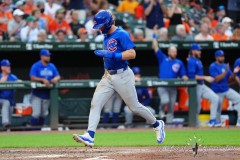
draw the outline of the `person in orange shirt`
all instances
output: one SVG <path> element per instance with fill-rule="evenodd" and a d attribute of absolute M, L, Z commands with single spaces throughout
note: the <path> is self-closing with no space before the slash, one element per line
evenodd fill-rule
<path fill-rule="evenodd" d="M 24 7 L 24 12 L 29 15 L 31 15 L 32 11 L 38 8 L 35 6 L 34 5 L 34 0 L 26 0 L 26 3 Z"/>
<path fill-rule="evenodd" d="M 40 11 L 41 13 L 41 17 L 40 18 L 44 19 L 47 24 L 49 25 L 53 19 L 52 18 L 51 16 L 44 13 L 45 11 L 45 3 L 42 1 L 38 1 L 37 6 L 37 7 Z"/>
<path fill-rule="evenodd" d="M 206 16 L 210 19 L 211 23 L 211 27 L 214 28 L 216 27 L 219 22 L 215 19 L 215 14 L 213 9 L 211 7 L 208 11 Z"/>
<path fill-rule="evenodd" d="M 225 36 L 225 30 L 226 30 L 224 25 L 222 23 L 218 23 L 220 24 L 217 24 L 216 29 L 216 33 L 213 34 L 213 39 L 219 41 L 224 41 L 229 40 L 229 38 L 226 34 Z"/>
<path fill-rule="evenodd" d="M 118 12 L 127 12 L 134 15 L 135 13 L 135 11 L 138 6 L 138 2 L 137 2 L 134 0 L 124 0 L 124 1 L 120 3 L 119 7 L 117 8 Z"/>
<path fill-rule="evenodd" d="M 51 20 L 53 21 L 49 24 L 49 31 L 52 35 L 56 36 L 56 31 L 60 30 L 64 31 L 67 35 L 72 35 L 72 31 L 69 25 L 66 21 L 65 19 L 64 21 L 65 13 L 64 15 L 65 11 L 62 9 L 60 9 L 56 11 L 55 20 Z"/>
<path fill-rule="evenodd" d="M 7 29 L 7 25 L 8 23 L 13 17 L 11 12 L 5 12 L 5 5 L 7 5 L 3 2 L 1 2 L 0 5 L 0 41 L 2 41 L 5 33 L 6 33 Z"/>

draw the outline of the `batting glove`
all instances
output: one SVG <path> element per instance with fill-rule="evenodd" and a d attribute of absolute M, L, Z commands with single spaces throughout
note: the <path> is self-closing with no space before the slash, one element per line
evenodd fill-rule
<path fill-rule="evenodd" d="M 107 50 L 96 50 L 94 51 L 95 55 L 106 58 L 113 58 L 111 59 L 121 60 L 122 58 L 122 54 L 121 53 L 111 52 Z"/>

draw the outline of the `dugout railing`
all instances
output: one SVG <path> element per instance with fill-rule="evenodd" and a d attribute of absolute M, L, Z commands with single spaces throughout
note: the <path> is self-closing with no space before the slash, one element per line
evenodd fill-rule
<path fill-rule="evenodd" d="M 49 120 L 50 128 L 53 130 L 57 130 L 59 125 L 59 90 L 64 89 L 84 89 L 82 88 L 89 89 L 94 89 L 97 85 L 99 81 L 100 80 L 91 79 L 93 80 L 61 80 L 58 84 L 49 86 L 50 92 L 50 115 Z M 188 87 L 189 97 L 189 101 L 188 122 L 188 126 L 192 126 L 193 127 L 197 126 L 197 111 L 196 92 L 196 88 L 197 82 L 194 80 L 183 81 L 179 79 L 173 80 L 159 80 L 145 79 L 140 82 L 136 82 L 136 87 L 152 87 L 150 88 L 159 87 L 181 87 L 183 86 Z M 34 82 L 27 81 L 24 81 L 20 82 L 10 82 L 0 83 L 0 89 L 14 89 L 18 90 L 23 89 L 23 90 L 36 89 L 42 89 L 46 88 L 43 84 Z"/>

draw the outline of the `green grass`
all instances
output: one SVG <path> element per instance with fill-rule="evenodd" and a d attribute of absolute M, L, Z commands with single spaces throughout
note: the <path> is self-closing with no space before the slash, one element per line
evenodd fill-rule
<path fill-rule="evenodd" d="M 181 145 L 185 146 L 189 138 L 193 138 L 195 133 L 197 137 L 202 139 L 202 144 L 210 146 L 240 146 L 240 129 L 225 129 L 227 130 L 220 129 L 215 130 L 211 129 L 212 130 L 167 130 L 165 142 L 161 146 Z M 50 133 L 43 133 L 39 132 L 39 134 L 34 133 L 20 134 L 0 134 L 0 148 L 14 148 L 37 147 L 65 147 L 84 146 L 81 144 L 79 144 L 73 141 L 71 133 L 64 132 Z M 95 146 L 154 146 L 158 146 L 155 140 L 155 133 L 152 131 L 125 131 L 127 132 L 122 131 L 118 132 L 116 129 L 116 132 L 98 132 L 95 137 Z"/>

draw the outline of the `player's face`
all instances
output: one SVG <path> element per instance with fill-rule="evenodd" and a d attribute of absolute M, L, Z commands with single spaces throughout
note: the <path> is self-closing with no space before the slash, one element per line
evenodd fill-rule
<path fill-rule="evenodd" d="M 49 56 L 41 56 L 42 61 L 46 63 L 49 63 L 51 59 L 51 57 Z"/>
<path fill-rule="evenodd" d="M 171 59 L 175 59 L 177 55 L 177 49 L 174 47 L 170 47 L 168 50 L 168 54 Z"/>
<path fill-rule="evenodd" d="M 201 58 L 201 50 L 194 50 L 193 53 L 196 58 Z"/>
<path fill-rule="evenodd" d="M 222 63 L 224 63 L 225 59 L 225 57 L 223 56 L 218 56 L 220 57 L 216 57 L 217 62 Z"/>
<path fill-rule="evenodd" d="M 9 66 L 2 66 L 1 69 L 3 73 L 7 73 L 7 74 L 11 73 L 11 67 Z"/>

